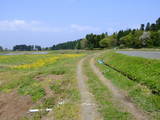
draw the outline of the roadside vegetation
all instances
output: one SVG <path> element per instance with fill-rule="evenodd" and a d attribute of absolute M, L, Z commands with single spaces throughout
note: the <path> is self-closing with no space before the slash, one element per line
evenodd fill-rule
<path fill-rule="evenodd" d="M 79 98 L 80 100 L 79 92 L 77 88 L 76 72 L 76 64 L 80 58 L 84 56 L 84 54 L 66 54 L 52 53 L 48 54 L 42 55 L 14 55 L 6 56 L 4 55 L 0 56 L 0 82 L 0 89 L 1 93 L 8 94 L 14 92 L 12 91 L 17 91 L 17 96 L 29 96 L 32 98 L 33 104 L 30 109 L 32 108 L 37 109 L 43 109 L 50 108 L 55 109 L 50 113 L 53 118 L 57 120 L 68 119 L 74 119 L 78 120 L 80 116 L 76 116 L 79 114 Z M 49 117 L 46 112 L 39 112 L 37 113 L 31 113 L 23 117 L 24 120 L 31 119 L 38 120 L 44 117 Z M 3 110 L 3 107 L 0 109 Z"/>
<path fill-rule="evenodd" d="M 159 81 L 159 67 L 158 67 L 160 62 L 159 60 L 145 59 L 146 58 L 133 57 L 120 54 L 114 52 L 109 50 L 102 55 L 98 58 L 96 59 L 101 59 L 105 61 L 103 62 L 107 64 L 110 66 L 107 66 L 103 64 L 97 64 L 99 67 L 103 72 L 106 78 L 107 78 L 113 82 L 116 86 L 123 90 L 127 91 L 129 97 L 140 107 L 148 114 L 151 116 L 153 120 L 157 120 L 160 119 L 160 115 L 159 111 L 160 109 L 160 105 L 159 100 L 160 102 L 159 89 L 160 86 Z M 130 80 L 127 76 L 128 76 L 134 79 Z"/>

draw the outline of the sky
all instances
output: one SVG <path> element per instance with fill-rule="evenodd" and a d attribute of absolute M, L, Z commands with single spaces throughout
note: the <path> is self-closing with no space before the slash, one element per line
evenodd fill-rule
<path fill-rule="evenodd" d="M 117 31 L 122 29 L 133 28 L 138 28 L 142 23 L 153 22 L 160 17 L 159 10 L 160 12 L 160 0 L 0 0 L 0 46 L 11 49 L 15 45 L 19 44 L 36 45 L 40 45 L 43 47 L 48 47 L 62 42 L 76 40 L 82 38 L 84 38 L 86 34 L 92 33 L 99 34 L 104 32 L 108 32 L 110 34 Z"/>

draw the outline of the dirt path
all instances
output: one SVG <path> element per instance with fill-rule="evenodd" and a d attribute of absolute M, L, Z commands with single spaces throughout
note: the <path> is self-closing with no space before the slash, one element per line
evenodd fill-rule
<path fill-rule="evenodd" d="M 121 105 L 124 109 L 125 110 L 133 115 L 133 117 L 137 120 L 148 120 L 148 118 L 142 111 L 137 108 L 135 104 L 132 103 L 130 99 L 126 96 L 124 92 L 120 90 L 111 83 L 111 81 L 106 79 L 96 66 L 95 63 L 94 59 L 93 57 L 90 61 L 90 63 L 91 67 L 96 75 L 97 75 L 104 85 L 106 85 L 113 95 L 113 100 L 114 98 L 116 102 L 121 104 L 120 107 Z"/>
<path fill-rule="evenodd" d="M 83 58 L 79 63 L 77 67 L 77 75 L 78 85 L 80 90 L 81 98 L 81 116 L 82 120 L 101 120 L 100 117 L 99 113 L 97 112 L 97 108 L 93 98 L 93 96 L 89 91 L 87 87 L 85 82 L 87 79 L 87 77 L 83 74 L 83 70 L 82 69 L 83 63 L 85 60 L 85 58 Z"/>

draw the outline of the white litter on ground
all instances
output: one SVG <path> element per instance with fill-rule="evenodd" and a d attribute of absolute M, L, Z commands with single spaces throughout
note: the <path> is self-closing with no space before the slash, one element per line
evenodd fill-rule
<path fill-rule="evenodd" d="M 65 101 L 60 101 L 62 102 L 58 102 L 58 105 L 61 105 L 65 103 Z"/>
<path fill-rule="evenodd" d="M 46 108 L 48 109 L 30 109 L 29 112 L 33 113 L 36 112 L 44 111 L 48 112 L 53 110 L 50 108 Z"/>
<path fill-rule="evenodd" d="M 91 106 L 95 106 L 95 104 L 93 103 L 82 103 L 82 105 Z"/>
<path fill-rule="evenodd" d="M 47 108 L 45 109 L 31 109 L 27 112 L 32 113 L 44 111 L 49 112 L 53 110 L 51 108 Z M 65 104 L 65 101 L 60 101 L 62 102 L 58 102 L 58 104 L 54 107 L 57 107 L 61 105 Z"/>

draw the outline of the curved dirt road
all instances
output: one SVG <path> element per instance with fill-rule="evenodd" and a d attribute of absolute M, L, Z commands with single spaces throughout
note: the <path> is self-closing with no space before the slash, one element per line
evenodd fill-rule
<path fill-rule="evenodd" d="M 135 119 L 138 120 L 148 120 L 148 117 L 139 109 L 131 102 L 132 101 L 128 99 L 123 92 L 124 91 L 121 91 L 111 83 L 111 81 L 106 79 L 96 66 L 95 63 L 94 59 L 93 57 L 90 61 L 90 65 L 94 72 L 102 82 L 105 86 L 106 85 L 112 94 L 113 95 L 113 99 L 115 99 L 115 101 L 123 106 L 124 110 L 132 114 Z"/>
<path fill-rule="evenodd" d="M 82 69 L 83 63 L 86 58 L 84 58 L 78 63 L 77 70 L 77 76 L 78 84 L 81 96 L 81 119 L 84 120 L 101 120 L 100 115 L 97 111 L 97 109 L 95 101 L 94 102 L 93 96 L 89 91 L 87 87 L 85 81 L 86 83 L 87 77 L 83 74 L 83 70 Z"/>

